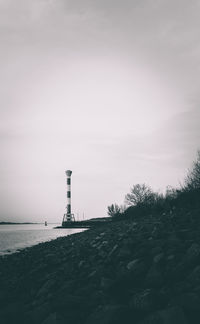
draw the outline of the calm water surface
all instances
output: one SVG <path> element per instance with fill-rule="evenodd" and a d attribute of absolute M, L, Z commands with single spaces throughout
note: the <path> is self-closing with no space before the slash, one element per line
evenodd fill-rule
<path fill-rule="evenodd" d="M 53 227 L 61 225 L 59 224 L 51 224 L 45 227 L 44 224 L 24 224 L 22 225 L 0 225 L 0 255 L 12 253 L 17 251 L 20 249 L 24 248 L 43 242 L 58 238 L 58 237 L 70 235 L 79 232 L 83 231 L 85 229 L 54 229 Z"/>

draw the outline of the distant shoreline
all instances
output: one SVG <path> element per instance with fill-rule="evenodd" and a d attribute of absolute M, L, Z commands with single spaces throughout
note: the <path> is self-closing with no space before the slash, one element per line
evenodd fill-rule
<path fill-rule="evenodd" d="M 18 225 L 33 224 L 42 224 L 44 223 L 39 223 L 25 222 L 20 223 L 18 222 L 0 222 L 0 225 Z"/>

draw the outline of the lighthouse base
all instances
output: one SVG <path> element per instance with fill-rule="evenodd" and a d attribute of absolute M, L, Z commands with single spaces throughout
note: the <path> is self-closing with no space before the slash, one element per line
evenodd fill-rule
<path fill-rule="evenodd" d="M 62 225 L 67 222 L 71 222 L 76 220 L 75 219 L 74 214 L 71 214 L 68 213 L 64 214 L 63 218 Z"/>

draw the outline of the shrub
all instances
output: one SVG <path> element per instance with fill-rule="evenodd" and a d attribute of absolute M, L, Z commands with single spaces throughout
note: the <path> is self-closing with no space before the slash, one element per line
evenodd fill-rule
<path fill-rule="evenodd" d="M 111 204 L 111 206 L 108 206 L 108 212 L 107 212 L 109 216 L 114 217 L 114 216 L 118 216 L 122 213 L 121 212 L 120 206 L 119 206 L 116 204 Z"/>

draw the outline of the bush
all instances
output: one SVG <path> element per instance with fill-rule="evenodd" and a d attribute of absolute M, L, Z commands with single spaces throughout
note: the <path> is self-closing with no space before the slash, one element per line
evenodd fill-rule
<path fill-rule="evenodd" d="M 111 206 L 108 206 L 108 212 L 107 212 L 109 216 L 113 217 L 115 216 L 119 216 L 121 214 L 121 210 L 120 206 L 119 206 L 116 204 L 111 204 Z"/>

